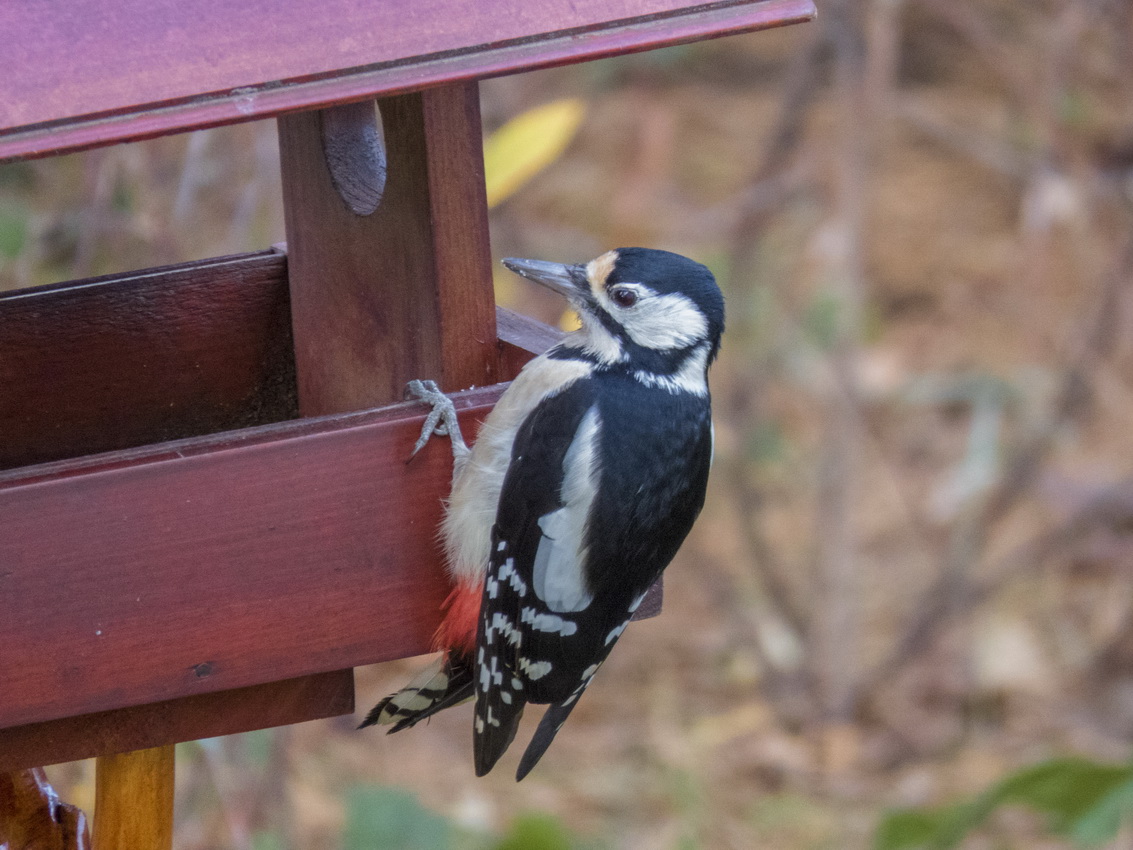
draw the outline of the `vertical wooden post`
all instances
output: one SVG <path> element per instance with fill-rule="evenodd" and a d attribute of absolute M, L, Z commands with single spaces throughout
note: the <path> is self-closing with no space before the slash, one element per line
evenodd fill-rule
<path fill-rule="evenodd" d="M 384 139 L 386 172 L 380 201 L 373 213 L 359 213 L 358 194 L 349 187 L 380 185 L 379 177 L 360 173 L 355 181 L 347 171 L 374 169 L 373 138 L 357 120 L 357 105 L 280 117 L 279 121 L 291 299 L 300 405 L 305 416 L 361 409 L 399 400 L 408 379 L 432 378 L 448 391 L 495 382 L 499 371 L 492 287 L 477 84 L 469 82 L 379 100 Z"/>
<path fill-rule="evenodd" d="M 93 850 L 172 850 L 174 798 L 174 745 L 99 757 L 96 761 L 96 793 L 93 842 Z"/>

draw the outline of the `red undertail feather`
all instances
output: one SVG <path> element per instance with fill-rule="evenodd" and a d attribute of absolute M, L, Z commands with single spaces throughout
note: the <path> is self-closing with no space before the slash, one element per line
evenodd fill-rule
<path fill-rule="evenodd" d="M 433 637 L 433 647 L 438 651 L 453 650 L 458 654 L 471 657 L 475 646 L 482 594 L 482 588 L 460 581 L 450 593 L 445 602 L 443 608 L 445 615 Z"/>

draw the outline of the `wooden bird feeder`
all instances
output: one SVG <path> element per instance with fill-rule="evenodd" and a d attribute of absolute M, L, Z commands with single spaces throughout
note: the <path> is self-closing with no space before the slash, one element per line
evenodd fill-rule
<path fill-rule="evenodd" d="M 598 0 L 499 2 L 356 0 L 185 3 L 174 0 L 71 0 L 65 8 L 43 3 L 1 4 L 0 161 L 43 156 L 274 116 L 279 130 L 287 248 L 0 293 L 0 774 L 98 755 L 96 847 L 138 850 L 171 846 L 173 743 L 349 713 L 353 710 L 352 667 L 426 652 L 447 586 L 434 535 L 451 471 L 447 444 L 430 447 L 411 465 L 404 462 L 424 419 L 423 405 L 400 402 L 407 380 L 431 377 L 451 393 L 472 432 L 523 363 L 554 340 L 553 330 L 495 307 L 492 288 L 477 79 L 803 21 L 815 14 L 810 0 Z M 375 99 L 385 140 L 375 131 Z"/>

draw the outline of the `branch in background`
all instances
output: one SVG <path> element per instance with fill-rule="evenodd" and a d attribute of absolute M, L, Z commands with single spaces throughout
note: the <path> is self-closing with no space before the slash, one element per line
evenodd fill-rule
<path fill-rule="evenodd" d="M 958 521 L 938 577 L 916 606 L 914 617 L 888 656 L 863 678 L 857 697 L 858 703 L 867 700 L 878 687 L 926 650 L 947 625 L 983 602 L 1012 578 L 1031 571 L 1025 559 L 1039 565 L 1079 540 L 1087 530 L 1112 520 L 1112 512 L 1128 505 L 1129 485 L 1123 484 L 1103 492 L 1061 526 L 1040 535 L 1004 558 L 985 581 L 977 585 L 968 582 L 969 570 L 983 552 L 992 526 L 1006 515 L 1033 486 L 1058 433 L 1081 412 L 1087 401 L 1091 374 L 1112 349 L 1117 339 L 1116 328 L 1121 313 L 1120 299 L 1133 277 L 1133 237 L 1124 246 L 1121 262 L 1106 278 L 1083 336 L 1084 341 L 1072 364 L 1067 366 L 1049 418 L 1015 454 L 994 489 Z"/>
<path fill-rule="evenodd" d="M 892 114 L 920 133 L 960 153 L 987 169 L 1015 180 L 1023 180 L 1030 168 L 1024 155 L 1011 146 L 997 139 L 954 124 L 912 96 L 905 95 L 896 99 L 892 109 Z"/>
<path fill-rule="evenodd" d="M 834 89 L 838 143 L 833 152 L 831 206 L 824 226 L 828 235 L 824 286 L 839 308 L 829 362 L 835 379 L 823 399 L 825 427 L 818 465 L 814 519 L 815 555 L 812 586 L 815 605 L 810 628 L 811 659 L 820 688 L 823 720 L 836 724 L 848 721 L 856 687 L 861 605 L 856 568 L 858 543 L 853 511 L 860 494 L 858 457 L 862 440 L 862 420 L 857 385 L 865 300 L 864 239 L 870 169 L 869 156 L 873 141 L 866 81 L 865 0 L 839 0 L 827 4 L 826 23 L 834 49 Z"/>
<path fill-rule="evenodd" d="M 788 571 L 765 536 L 757 519 L 763 512 L 763 495 L 747 481 L 743 465 L 729 464 L 726 469 L 728 484 L 734 495 L 741 535 L 752 558 L 762 589 L 777 613 L 793 631 L 795 637 L 801 641 L 808 630 L 807 616 L 795 598 L 784 577 Z"/>

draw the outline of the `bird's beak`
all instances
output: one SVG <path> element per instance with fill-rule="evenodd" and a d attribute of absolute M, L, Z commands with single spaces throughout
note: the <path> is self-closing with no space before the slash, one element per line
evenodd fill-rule
<path fill-rule="evenodd" d="M 589 294 L 589 286 L 584 265 L 570 265 L 536 260 L 513 258 L 506 258 L 501 261 L 510 270 L 523 277 L 540 284 L 565 297 L 573 303 L 577 303 Z"/>

